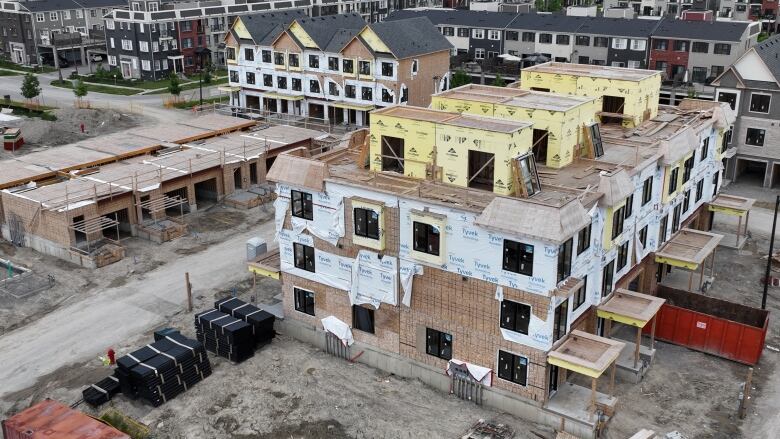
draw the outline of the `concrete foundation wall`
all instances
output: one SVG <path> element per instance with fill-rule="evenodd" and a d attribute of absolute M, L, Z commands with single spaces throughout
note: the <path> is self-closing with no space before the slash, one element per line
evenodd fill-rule
<path fill-rule="evenodd" d="M 558 429 L 563 425 L 565 431 L 583 439 L 595 438 L 593 426 L 569 418 L 565 418 L 544 409 L 540 404 L 534 403 L 515 394 L 493 387 L 485 387 L 483 402 L 485 406 L 508 413 L 521 418 Z M 450 393 L 450 380 L 442 369 L 406 358 L 396 354 L 382 351 L 372 346 L 357 341 L 351 348 L 351 354 L 353 358 L 362 353 L 355 361 L 371 366 L 407 379 L 416 379 L 440 391 Z M 276 329 L 287 335 L 325 350 L 326 344 L 325 332 L 312 325 L 288 319 L 276 322 Z"/>
<path fill-rule="evenodd" d="M 97 268 L 95 262 L 92 258 L 76 253 L 58 243 L 50 241 L 35 235 L 25 234 L 23 246 L 31 248 L 41 253 L 59 258 L 86 268 Z M 10 232 L 8 226 L 4 224 L 1 226 L 3 239 L 10 241 Z"/>

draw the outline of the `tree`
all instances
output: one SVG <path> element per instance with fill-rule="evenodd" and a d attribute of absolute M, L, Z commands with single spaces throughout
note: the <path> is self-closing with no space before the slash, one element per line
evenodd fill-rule
<path fill-rule="evenodd" d="M 81 104 L 83 97 L 88 94 L 88 90 L 86 85 L 82 79 L 78 79 L 74 85 L 73 90 L 74 95 L 75 95 Z"/>
<path fill-rule="evenodd" d="M 457 69 L 451 79 L 450 84 L 451 84 L 450 88 L 454 88 L 471 83 L 471 79 L 467 73 L 461 69 Z"/>
<path fill-rule="evenodd" d="M 169 77 L 169 81 L 168 90 L 171 94 L 177 97 L 179 96 L 182 90 L 179 80 L 178 76 L 172 72 Z"/>
<path fill-rule="evenodd" d="M 505 87 L 506 85 L 506 83 L 502 76 L 499 74 L 498 73 L 492 83 L 493 86 L 501 87 Z"/>
<path fill-rule="evenodd" d="M 40 95 L 41 89 L 39 81 L 37 77 L 30 73 L 26 73 L 21 88 L 21 93 L 28 101 Z"/>

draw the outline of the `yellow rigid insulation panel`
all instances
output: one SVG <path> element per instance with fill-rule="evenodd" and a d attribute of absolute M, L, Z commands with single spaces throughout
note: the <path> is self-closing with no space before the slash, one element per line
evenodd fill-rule
<path fill-rule="evenodd" d="M 289 26 L 288 30 L 297 40 L 307 48 L 320 49 L 315 42 L 297 21 L 295 21 Z"/>
<path fill-rule="evenodd" d="M 403 139 L 404 175 L 422 179 L 426 177 L 426 165 L 434 162 L 434 151 L 436 131 L 436 125 L 432 122 L 413 120 L 391 116 L 382 116 L 372 115 L 371 119 L 370 142 L 370 169 L 376 171 L 382 171 L 382 146 L 384 141 L 389 141 L 391 137 Z"/>

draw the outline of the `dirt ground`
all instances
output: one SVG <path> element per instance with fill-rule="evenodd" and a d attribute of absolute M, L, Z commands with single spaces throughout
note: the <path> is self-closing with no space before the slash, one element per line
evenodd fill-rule
<path fill-rule="evenodd" d="M 20 127 L 26 144 L 13 154 L 4 150 L 0 150 L 0 159 L 9 158 L 15 155 L 25 154 L 49 147 L 74 143 L 86 138 L 102 135 L 124 130 L 141 125 L 150 119 L 141 115 L 108 109 L 87 109 L 63 108 L 52 111 L 57 117 L 57 121 L 48 121 L 37 118 L 23 118 L 19 120 L 5 123 L 5 126 Z M 85 124 L 85 133 L 81 133 L 81 123 Z"/>

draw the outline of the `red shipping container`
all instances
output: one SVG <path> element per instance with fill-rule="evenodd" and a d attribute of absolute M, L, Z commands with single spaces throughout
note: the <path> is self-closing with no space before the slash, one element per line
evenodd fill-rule
<path fill-rule="evenodd" d="M 665 341 L 746 364 L 755 365 L 759 360 L 763 351 L 768 324 L 768 311 L 750 307 L 732 302 L 659 285 L 657 291 L 657 296 L 667 300 L 656 316 L 656 338 Z M 649 324 L 644 332 L 649 332 Z"/>
<path fill-rule="evenodd" d="M 128 435 L 81 412 L 70 408 L 56 401 L 47 399 L 21 412 L 2 422 L 2 430 L 5 439 L 131 439 Z"/>

